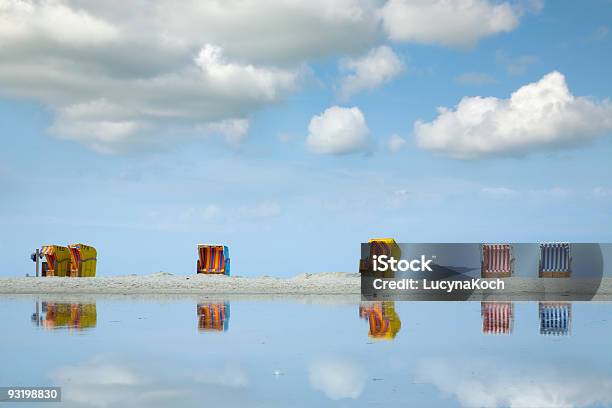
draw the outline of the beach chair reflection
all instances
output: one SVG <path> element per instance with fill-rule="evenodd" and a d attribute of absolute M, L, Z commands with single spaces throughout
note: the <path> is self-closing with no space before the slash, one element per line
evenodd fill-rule
<path fill-rule="evenodd" d="M 360 273 L 374 273 L 373 268 L 373 262 L 374 256 L 378 256 L 385 255 L 400 260 L 401 258 L 401 249 L 393 238 L 376 238 L 368 240 L 368 254 L 364 258 L 360 259 L 359 270 Z M 389 269 L 387 272 L 376 272 L 376 276 L 381 275 L 381 277 L 391 278 L 395 276 L 394 272 Z"/>
<path fill-rule="evenodd" d="M 43 301 L 39 310 L 39 303 L 36 304 L 36 310 L 32 317 L 33 323 L 46 329 L 67 329 L 82 330 L 96 327 L 97 323 L 97 312 L 95 303 L 76 303 L 54 302 L 47 302 Z"/>
<path fill-rule="evenodd" d="M 563 302 L 540 302 L 539 305 L 540 329 L 540 334 L 542 335 L 565 336 L 570 334 L 571 330 L 571 303 Z"/>
<path fill-rule="evenodd" d="M 393 301 L 383 301 L 381 302 L 362 302 L 359 308 L 359 314 L 360 318 L 367 320 L 369 324 L 369 329 L 368 336 L 371 338 L 385 340 L 393 340 L 401 328 L 401 321 L 399 316 L 395 310 Z"/>
<path fill-rule="evenodd" d="M 481 302 L 482 330 L 483 334 L 498 334 L 507 335 L 513 332 L 514 310 L 512 302 Z"/>
<path fill-rule="evenodd" d="M 227 331 L 229 327 L 230 307 L 228 302 L 220 302 L 216 303 L 202 303 L 197 305 L 198 323 L 198 329 L 201 331 Z"/>

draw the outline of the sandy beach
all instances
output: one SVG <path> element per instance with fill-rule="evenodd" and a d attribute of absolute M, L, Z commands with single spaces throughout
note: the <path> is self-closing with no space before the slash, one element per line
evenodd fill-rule
<path fill-rule="evenodd" d="M 70 278 L 48 277 L 43 278 L 29 277 L 0 278 L 0 294 L 49 294 L 60 293 L 93 294 L 179 294 L 247 295 L 254 294 L 279 295 L 343 295 L 360 293 L 360 274 L 335 272 L 311 274 L 302 274 L 289 278 L 281 278 L 264 276 L 258 277 L 248 277 L 216 275 L 175 275 L 163 272 L 142 276 L 133 275 L 86 278 Z"/>
<path fill-rule="evenodd" d="M 28 277 L 0 278 L 0 294 L 5 295 L 47 294 L 138 295 L 148 296 L 161 295 L 207 295 L 227 298 L 232 297 L 256 296 L 275 297 L 300 296 L 360 296 L 360 276 L 356 273 L 333 272 L 310 274 L 302 274 L 287 278 L 271 277 L 267 276 L 253 277 L 214 275 L 174 275 L 163 271 L 147 275 L 108 276 L 91 278 Z M 592 297 L 594 284 L 592 280 L 522 278 L 514 277 L 505 280 L 506 288 L 503 292 L 475 290 L 469 296 L 469 300 L 544 300 L 549 299 L 586 300 Z M 604 300 L 612 300 L 612 279 L 604 278 L 601 282 L 597 282 L 595 299 Z M 403 293 L 402 299 L 427 299 L 429 294 L 421 291 Z"/>

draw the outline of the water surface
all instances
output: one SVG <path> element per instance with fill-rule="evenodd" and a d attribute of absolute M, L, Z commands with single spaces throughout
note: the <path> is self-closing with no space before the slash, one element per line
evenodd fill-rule
<path fill-rule="evenodd" d="M 317 303 L 316 298 L 273 300 L 200 300 L 191 298 L 155 299 L 94 298 L 76 302 L 46 299 L 42 297 L 0 297 L 2 368 L 0 372 L 0 386 L 62 386 L 64 402 L 48 406 L 77 407 L 104 407 L 221 406 L 225 407 L 402 406 L 612 406 L 612 326 L 610 321 L 612 303 L 466 302 L 331 302 Z"/>

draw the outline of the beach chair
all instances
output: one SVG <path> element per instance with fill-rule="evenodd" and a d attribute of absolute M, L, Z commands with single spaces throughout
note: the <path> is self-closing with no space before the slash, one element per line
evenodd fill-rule
<path fill-rule="evenodd" d="M 227 246 L 217 245 L 198 245 L 198 252 L 199 258 L 197 262 L 197 273 L 208 274 L 223 274 L 229 276 L 230 274 L 230 264 L 229 251 Z"/>
<path fill-rule="evenodd" d="M 43 276 L 56 276 L 63 277 L 70 276 L 70 250 L 66 247 L 55 245 L 46 245 L 41 248 L 40 254 L 47 260 L 43 264 Z"/>
<path fill-rule="evenodd" d="M 570 277 L 571 273 L 571 260 L 570 243 L 541 243 L 540 248 L 539 277 L 544 278 L 563 278 Z"/>
<path fill-rule="evenodd" d="M 68 247 L 71 255 L 70 272 L 70 277 L 95 277 L 96 273 L 97 255 L 96 248 L 82 244 L 73 244 Z"/>
<path fill-rule="evenodd" d="M 481 277 L 486 278 L 493 278 L 508 277 L 512 276 L 514 259 L 512 253 L 512 246 L 509 244 L 483 244 L 481 254 Z"/>
<path fill-rule="evenodd" d="M 362 273 L 366 272 L 371 273 L 373 272 L 373 256 L 375 255 L 379 256 L 386 255 L 389 257 L 393 257 L 399 261 L 401 258 L 401 249 L 393 238 L 375 238 L 369 240 L 369 255 L 364 259 L 360 259 L 359 272 Z M 384 272 L 385 277 L 393 277 L 394 273 L 392 271 Z"/>

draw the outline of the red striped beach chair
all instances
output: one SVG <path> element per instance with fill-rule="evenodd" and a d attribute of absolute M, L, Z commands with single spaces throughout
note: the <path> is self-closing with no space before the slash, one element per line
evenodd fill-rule
<path fill-rule="evenodd" d="M 512 276 L 514 259 L 512 253 L 512 245 L 508 244 L 482 244 L 481 263 L 481 276 L 484 278 L 491 278 L 508 277 Z"/>

